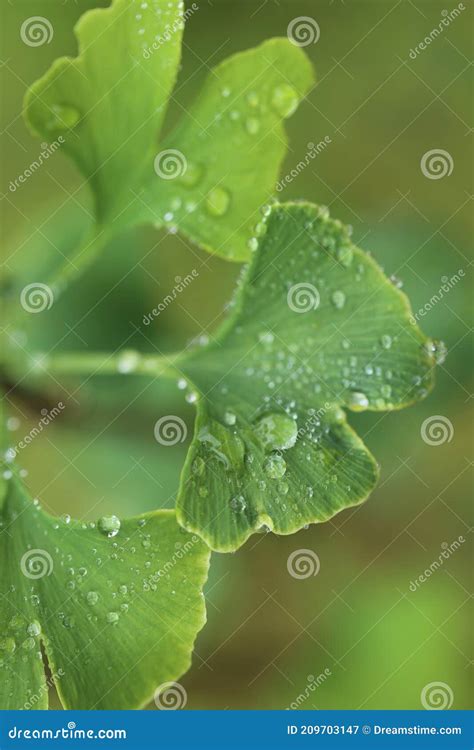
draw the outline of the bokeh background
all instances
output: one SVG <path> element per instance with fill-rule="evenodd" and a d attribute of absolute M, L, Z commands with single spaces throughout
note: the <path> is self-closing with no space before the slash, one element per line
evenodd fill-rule
<path fill-rule="evenodd" d="M 455 5 L 434 0 L 202 0 L 186 26 L 182 68 L 167 125 L 196 94 L 210 65 L 272 36 L 284 36 L 290 20 L 310 15 L 320 25 L 320 41 L 305 48 L 315 65 L 319 82 L 287 126 L 291 145 L 281 174 L 286 174 L 306 155 L 308 143 L 331 138 L 331 143 L 279 196 L 283 198 L 305 198 L 330 206 L 331 214 L 354 226 L 354 239 L 401 281 L 416 311 L 438 292 L 444 278 L 463 270 L 465 275 L 421 321 L 426 334 L 445 340 L 450 355 L 438 369 L 437 388 L 423 403 L 397 413 L 351 415 L 350 420 L 382 465 L 381 483 L 365 505 L 292 536 L 255 535 L 236 555 L 214 555 L 207 591 L 208 624 L 199 636 L 191 670 L 182 679 L 190 709 L 284 709 L 303 695 L 300 708 L 421 708 L 420 693 L 426 684 L 440 680 L 453 691 L 453 708 L 468 708 L 471 675 L 470 558 L 469 546 L 472 438 L 469 421 L 472 366 L 470 353 L 472 174 L 472 86 L 470 77 L 472 6 L 467 7 L 426 50 L 411 60 L 410 53 Z M 173 505 L 187 446 L 162 447 L 153 438 L 153 426 L 161 414 L 180 414 L 192 431 L 193 407 L 186 403 L 175 384 L 128 377 L 63 380 L 43 395 L 26 386 L 9 395 L 13 412 L 20 418 L 19 438 L 38 422 L 41 410 L 63 399 L 68 407 L 21 455 L 31 489 L 52 512 L 90 519 L 111 511 L 122 516 Z M 177 236 L 143 227 L 116 240 L 63 300 L 33 321 L 27 346 L 36 349 L 113 350 L 124 345 L 143 351 L 179 349 L 195 336 L 211 336 L 222 319 L 240 268 L 211 257 Z M 69 253 L 91 213 L 90 196 L 78 172 L 59 151 L 13 194 L 7 185 L 39 155 L 40 143 L 28 133 L 20 115 L 24 90 L 60 55 L 76 53 L 73 25 L 82 12 L 101 3 L 84 0 L 2 0 L 2 152 L 3 276 L 33 281 L 45 265 Z M 32 49 L 20 42 L 19 29 L 25 17 L 47 15 L 56 30 L 51 44 Z M 302 547 L 316 551 L 322 564 L 318 576 L 296 581 L 287 571 L 288 554 Z M 173 288 L 176 278 L 197 268 L 200 276 L 145 330 L 140 320 Z M 434 148 L 449 152 L 454 165 L 451 176 L 429 180 L 419 167 L 423 154 Z M 419 434 L 423 421 L 436 414 L 450 420 L 452 440 L 429 446 Z M 411 592 L 410 585 L 459 536 L 467 540 L 422 586 Z"/>

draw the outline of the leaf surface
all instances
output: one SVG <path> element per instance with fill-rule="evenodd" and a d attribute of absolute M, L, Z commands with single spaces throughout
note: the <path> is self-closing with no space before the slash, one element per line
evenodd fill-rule
<path fill-rule="evenodd" d="M 260 207 L 273 192 L 287 144 L 282 122 L 293 113 L 313 82 L 312 68 L 303 51 L 285 39 L 273 39 L 254 49 L 233 56 L 211 70 L 194 104 L 184 114 L 176 129 L 160 144 L 159 133 L 176 78 L 180 58 L 184 8 L 179 0 L 150 0 L 146 5 L 139 0 L 114 0 L 109 8 L 88 11 L 75 27 L 79 43 L 79 57 L 58 59 L 46 74 L 29 88 L 25 101 L 25 118 L 34 132 L 49 141 L 60 141 L 88 180 L 94 195 L 97 225 L 87 244 L 91 257 L 114 232 L 139 223 L 173 224 L 209 251 L 234 260 L 249 259 L 246 240 Z M 83 265 L 84 252 L 75 260 Z"/>
<path fill-rule="evenodd" d="M 156 689 L 164 683 L 178 679 L 189 667 L 195 637 L 206 621 L 202 591 L 207 575 L 210 552 L 198 537 L 187 534 L 176 522 L 174 511 L 160 511 L 123 521 L 117 534 L 113 536 L 117 523 L 108 519 L 93 525 L 50 517 L 31 502 L 19 481 L 14 477 L 8 481 L 7 493 L 0 505 L 0 658 L 2 665 L 0 704 L 3 709 L 47 708 L 47 694 L 41 649 L 45 650 L 53 678 L 64 707 L 72 709 L 122 709 L 139 708 L 151 700 Z"/>
<path fill-rule="evenodd" d="M 214 550 L 227 551 L 237 549 L 251 534 L 266 527 L 280 534 L 293 533 L 308 523 L 324 521 L 343 509 L 363 502 L 375 485 L 378 472 L 375 460 L 347 422 L 345 409 L 382 411 L 401 408 L 426 395 L 431 386 L 437 348 L 410 321 L 410 309 L 405 295 L 386 278 L 377 264 L 351 242 L 348 229 L 330 218 L 326 209 L 303 203 L 290 203 L 275 207 L 267 219 L 256 251 L 237 293 L 233 312 L 212 345 L 193 354 L 181 366 L 196 394 L 197 412 L 195 435 L 184 467 L 178 501 L 178 520 L 188 529 L 198 532 Z"/>

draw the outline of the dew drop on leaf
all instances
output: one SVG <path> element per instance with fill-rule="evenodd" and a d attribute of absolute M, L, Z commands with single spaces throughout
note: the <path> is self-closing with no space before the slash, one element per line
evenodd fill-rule
<path fill-rule="evenodd" d="M 247 131 L 250 135 L 255 135 L 259 132 L 260 128 L 260 122 L 258 118 L 252 117 L 247 118 L 247 119 L 245 123 L 245 127 Z"/>
<path fill-rule="evenodd" d="M 205 463 L 203 459 L 199 456 L 193 460 L 191 468 L 192 469 L 192 473 L 196 476 L 202 476 L 204 472 L 205 468 Z"/>
<path fill-rule="evenodd" d="M 426 345 L 426 349 L 428 353 L 432 355 L 434 359 L 437 364 L 441 364 L 445 361 L 447 353 L 447 348 L 444 342 L 439 340 L 429 340 Z"/>
<path fill-rule="evenodd" d="M 206 199 L 206 208 L 209 214 L 213 216 L 223 216 L 228 210 L 230 202 L 230 195 L 228 191 L 221 187 L 218 186 L 209 192 Z"/>
<path fill-rule="evenodd" d="M 119 533 L 120 529 L 121 523 L 118 517 L 114 515 L 110 516 L 105 516 L 99 519 L 98 523 L 98 527 L 100 532 L 106 535 L 110 538 L 115 537 Z"/>
<path fill-rule="evenodd" d="M 341 309 L 344 307 L 346 299 L 345 293 L 339 290 L 337 290 L 333 292 L 331 296 L 331 300 L 333 304 L 337 309 Z"/>
<path fill-rule="evenodd" d="M 369 406 L 369 401 L 367 397 L 363 392 L 354 391 L 349 394 L 348 400 L 348 404 L 349 408 L 353 411 L 361 411 L 365 409 Z"/>
<path fill-rule="evenodd" d="M 262 416 L 257 422 L 255 430 L 257 435 L 264 447 L 267 451 L 278 450 L 287 450 L 295 445 L 297 438 L 297 426 L 295 420 L 285 414 L 277 413 L 273 413 Z"/>
<path fill-rule="evenodd" d="M 119 356 L 117 360 L 117 372 L 124 374 L 132 372 L 135 370 L 140 360 L 140 357 L 139 353 L 133 350 L 124 350 Z"/>
<path fill-rule="evenodd" d="M 240 496 L 233 497 L 230 502 L 230 506 L 233 511 L 237 513 L 242 513 L 246 508 L 246 503 L 244 498 L 241 494 Z"/>
<path fill-rule="evenodd" d="M 33 636 L 39 636 L 41 632 L 41 626 L 39 622 L 37 621 L 33 621 L 28 625 L 27 630 L 28 635 Z"/>
<path fill-rule="evenodd" d="M 249 249 L 253 252 L 255 252 L 258 248 L 258 239 L 255 237 L 253 237 L 248 240 L 247 245 Z"/>
<path fill-rule="evenodd" d="M 267 476 L 272 479 L 277 479 L 281 478 L 285 475 L 287 466 L 285 461 L 283 457 L 278 454 L 274 454 L 269 456 L 265 461 L 264 466 L 264 470 Z"/>
<path fill-rule="evenodd" d="M 247 94 L 246 99 L 246 100 L 250 107 L 255 108 L 259 106 L 259 98 L 257 93 L 253 91 Z"/>
<path fill-rule="evenodd" d="M 271 102 L 273 107 L 280 116 L 284 118 L 289 118 L 294 113 L 298 106 L 299 99 L 297 93 L 294 88 L 285 83 L 274 88 Z"/>
<path fill-rule="evenodd" d="M 16 643 L 13 637 L 4 637 L 0 639 L 0 651 L 7 652 L 5 653 L 12 654 L 16 649 Z"/>

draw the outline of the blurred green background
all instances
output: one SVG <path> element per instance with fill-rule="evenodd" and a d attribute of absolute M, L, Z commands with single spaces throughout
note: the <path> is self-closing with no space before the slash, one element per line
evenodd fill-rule
<path fill-rule="evenodd" d="M 408 54 L 439 22 L 451 5 L 433 0 L 351 0 L 202 0 L 186 26 L 182 68 L 168 123 L 196 95 L 210 65 L 272 36 L 284 36 L 290 20 L 301 15 L 314 18 L 320 27 L 320 41 L 305 48 L 317 68 L 318 84 L 287 125 L 291 145 L 281 175 L 285 174 L 304 158 L 309 144 L 330 137 L 331 143 L 278 197 L 303 198 L 330 205 L 331 214 L 353 225 L 355 241 L 374 255 L 388 273 L 401 279 L 415 311 L 437 293 L 443 280 L 462 269 L 465 275 L 421 321 L 426 334 L 445 340 L 450 354 L 438 371 L 437 388 L 424 402 L 399 413 L 351 416 L 350 420 L 382 465 L 381 483 L 366 504 L 292 536 L 255 535 L 236 555 L 214 555 L 207 591 L 208 625 L 198 637 L 192 669 L 182 679 L 190 709 L 283 709 L 299 699 L 300 708 L 421 708 L 420 693 L 429 682 L 444 681 L 454 693 L 453 708 L 468 708 L 471 675 L 470 558 L 466 542 L 415 593 L 408 587 L 441 554 L 443 544 L 469 535 L 472 480 L 469 472 L 472 443 L 469 416 L 472 369 L 470 350 L 472 175 L 471 83 L 470 76 L 472 5 L 414 60 Z M 111 511 L 123 516 L 173 505 L 187 445 L 162 447 L 153 438 L 153 425 L 162 414 L 180 414 L 192 431 L 193 410 L 175 384 L 128 377 L 50 382 L 47 395 L 19 389 L 10 398 L 13 412 L 20 419 L 19 438 L 36 424 L 41 410 L 63 400 L 68 407 L 21 455 L 31 490 L 51 512 L 90 519 Z M 117 240 L 63 299 L 33 322 L 26 346 L 32 349 L 116 349 L 124 345 L 144 351 L 178 349 L 195 336 L 211 335 L 222 320 L 240 268 L 209 256 L 180 237 L 144 227 Z M 60 55 L 76 53 L 73 25 L 82 12 L 99 4 L 88 0 L 23 0 L 2 3 L 2 198 L 4 275 L 31 282 L 40 276 L 42 268 L 69 253 L 90 213 L 90 196 L 75 168 L 58 152 L 13 194 L 7 185 L 39 155 L 40 143 L 28 133 L 20 115 L 24 90 Z M 18 32 L 23 20 L 32 15 L 47 15 L 56 31 L 50 44 L 35 48 L 24 46 Z M 299 548 L 311 548 L 320 556 L 320 574 L 303 581 L 290 577 L 286 565 L 289 554 Z M 438 180 L 426 179 L 419 166 L 424 153 L 435 148 L 449 152 L 455 165 L 451 175 Z M 453 440 L 434 447 L 424 443 L 419 432 L 424 419 L 441 414 L 453 424 Z M 200 276 L 146 329 L 141 319 L 194 267 Z M 315 690 L 308 685 L 326 669 L 326 677 Z"/>

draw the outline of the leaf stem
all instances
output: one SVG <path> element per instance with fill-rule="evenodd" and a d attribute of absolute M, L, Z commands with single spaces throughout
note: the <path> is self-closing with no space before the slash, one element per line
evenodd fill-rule
<path fill-rule="evenodd" d="M 174 378 L 181 375 L 178 365 L 179 360 L 183 358 L 183 352 L 166 355 L 143 354 L 134 350 L 123 350 L 116 353 L 106 352 L 69 352 L 53 355 L 38 353 L 31 356 L 34 362 L 34 370 L 35 374 L 49 373 L 57 375 L 87 375 L 91 376 L 120 374 L 147 375 L 153 377 L 161 376 Z"/>

